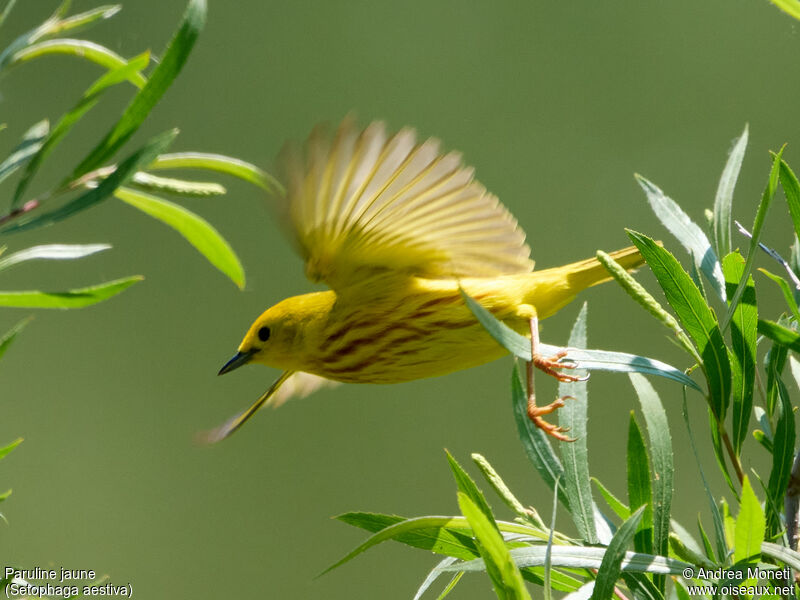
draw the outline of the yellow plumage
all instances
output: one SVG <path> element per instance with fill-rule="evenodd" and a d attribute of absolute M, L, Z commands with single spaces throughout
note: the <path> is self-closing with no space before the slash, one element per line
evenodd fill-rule
<path fill-rule="evenodd" d="M 278 201 L 310 279 L 327 283 L 332 289 L 285 299 L 263 313 L 251 326 L 233 359 L 222 369 L 221 374 L 250 361 L 284 369 L 284 375 L 255 405 L 211 434 L 214 441 L 230 434 L 276 393 L 285 381 L 293 382 L 300 394 L 317 388 L 328 380 L 357 383 L 394 383 L 444 374 L 497 359 L 506 352 L 483 329 L 461 299 L 459 287 L 516 331 L 529 334 L 531 319 L 550 316 L 573 299 L 580 290 L 609 279 L 605 270 L 595 259 L 535 272 L 523 231 L 501 203 L 473 178 L 473 169 L 464 167 L 457 153 L 442 154 L 435 139 L 417 143 L 413 130 L 405 129 L 390 137 L 382 123 L 373 123 L 361 132 L 346 118 L 332 139 L 319 127 L 311 134 L 304 151 L 288 146 L 281 155 L 288 192 Z M 624 268 L 634 268 L 643 262 L 636 249 L 630 248 L 611 254 Z"/>

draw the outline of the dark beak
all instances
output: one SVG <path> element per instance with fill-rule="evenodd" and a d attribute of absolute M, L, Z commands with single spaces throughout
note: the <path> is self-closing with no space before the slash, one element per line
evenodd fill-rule
<path fill-rule="evenodd" d="M 249 362 L 255 352 L 251 350 L 244 352 L 237 352 L 235 356 L 228 361 L 219 371 L 217 375 L 222 375 L 234 370 L 243 365 Z"/>

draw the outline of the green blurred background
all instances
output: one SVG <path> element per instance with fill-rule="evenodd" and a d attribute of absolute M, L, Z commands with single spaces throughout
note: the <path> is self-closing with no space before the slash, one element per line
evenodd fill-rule
<path fill-rule="evenodd" d="M 283 297 L 313 289 L 260 194 L 245 184 L 229 180 L 229 196 L 185 202 L 227 236 L 244 263 L 249 283 L 242 293 L 166 227 L 113 199 L 59 226 L 1 240 L 12 250 L 43 242 L 112 242 L 114 250 L 79 262 L 22 266 L 2 278 L 3 289 L 74 287 L 141 272 L 147 279 L 106 304 L 74 312 L 40 312 L 0 365 L 2 404 L 0 442 L 23 436 L 25 443 L 1 465 L 0 484 L 15 491 L 2 508 L 10 524 L 0 526 L 5 564 L 92 569 L 132 586 L 138 598 L 410 598 L 437 557 L 389 542 L 318 580 L 312 578 L 366 537 L 329 517 L 352 509 L 411 515 L 457 513 L 455 490 L 442 450 L 447 447 L 464 465 L 475 450 L 487 456 L 523 500 L 548 515 L 552 494 L 539 482 L 517 439 L 508 390 L 511 359 L 441 378 L 393 386 L 342 386 L 261 414 L 232 438 L 212 448 L 197 446 L 192 438 L 250 404 L 277 374 L 259 366 L 216 377 L 255 315 Z M 788 141 L 787 159 L 798 168 L 798 26 L 764 0 L 596 2 L 280 2 L 211 0 L 207 26 L 184 71 L 137 136 L 139 141 L 175 125 L 182 131 L 172 150 L 201 150 L 236 155 L 268 169 L 285 138 L 302 139 L 315 123 L 355 112 L 363 122 L 382 117 L 394 128 L 409 124 L 463 152 L 480 180 L 508 206 L 526 230 L 538 267 L 552 266 L 627 245 L 624 226 L 663 238 L 685 259 L 651 213 L 632 173 L 640 172 L 665 189 L 699 222 L 710 205 L 732 139 L 750 122 L 750 143 L 735 198 L 734 215 L 750 224 L 770 166 L 768 152 Z M 7 123 L 0 147 L 4 154 L 35 120 L 60 116 L 99 72 L 70 58 L 49 58 L 10 71 L 0 83 L 0 121 Z M 687 363 L 656 324 L 613 284 L 589 290 L 589 346 L 645 354 L 685 367 Z M 635 398 L 626 376 L 593 375 L 590 390 L 589 453 L 593 473 L 624 497 L 625 430 Z M 121 14 L 87 34 L 123 55 L 162 51 L 185 9 L 183 0 L 130 0 Z M 680 415 L 680 390 L 656 381 L 672 423 L 677 456 L 675 516 L 691 527 L 704 501 Z M 57 151 L 38 185 L 56 180 L 91 148 L 118 116 L 132 93 L 120 85 Z M 22 0 L 2 30 L 3 42 L 44 20 L 57 2 Z M 563 344 L 580 306 L 576 302 L 544 324 L 543 341 Z M 784 205 L 776 203 L 764 240 L 785 252 L 790 239 Z M 458 587 L 453 598 L 491 598 L 489 578 L 470 574 Z M 714 472 L 700 396 L 690 398 L 707 472 Z M 0 315 L 3 330 L 26 313 L 9 310 Z M 560 513 L 558 527 L 573 533 L 567 514 Z M 540 384 L 542 396 L 556 393 L 550 381 Z M 501 517 L 510 518 L 495 497 L 489 497 Z M 72 10 L 85 10 L 99 3 L 82 0 Z M 763 455 L 750 440 L 750 455 Z"/>

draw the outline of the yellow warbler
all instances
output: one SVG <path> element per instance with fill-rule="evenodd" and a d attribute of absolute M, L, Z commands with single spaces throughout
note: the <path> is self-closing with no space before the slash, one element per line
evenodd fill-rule
<path fill-rule="evenodd" d="M 579 291 L 608 279 L 606 271 L 594 258 L 555 268 L 534 272 L 524 234 L 511 214 L 473 178 L 473 169 L 463 166 L 459 153 L 440 153 L 440 143 L 432 138 L 418 144 L 414 131 L 406 128 L 389 137 L 384 124 L 376 121 L 362 131 L 347 117 L 332 138 L 322 126 L 314 130 L 302 151 L 288 146 L 280 156 L 288 190 L 278 200 L 310 279 L 325 282 L 332 289 L 288 298 L 265 311 L 251 326 L 234 356 L 220 371 L 220 375 L 247 363 L 261 363 L 285 371 L 251 408 L 208 434 L 211 441 L 222 439 L 237 429 L 265 403 L 284 400 L 289 394 L 304 394 L 329 381 L 356 383 L 395 383 L 444 374 L 490 362 L 507 352 L 484 330 L 462 300 L 459 287 L 513 329 L 532 336 L 532 364 L 564 381 L 578 379 L 553 370 L 570 366 L 538 355 L 538 319 L 547 318 L 572 300 Z M 560 439 L 567 439 L 563 430 L 544 421 L 541 417 L 564 403 L 561 399 L 543 408 L 535 405 L 532 376 L 529 372 L 529 416 L 541 428 Z M 611 255 L 628 270 L 643 263 L 640 254 L 632 247 Z"/>

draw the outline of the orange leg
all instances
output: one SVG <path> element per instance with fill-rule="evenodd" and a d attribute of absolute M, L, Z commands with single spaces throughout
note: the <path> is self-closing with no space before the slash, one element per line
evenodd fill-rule
<path fill-rule="evenodd" d="M 564 405 L 567 399 L 573 399 L 569 396 L 564 396 L 545 406 L 538 406 L 535 398 L 534 375 L 533 367 L 535 367 L 563 382 L 572 382 L 585 380 L 587 378 L 561 373 L 555 370 L 559 368 L 575 368 L 574 364 L 560 364 L 559 360 L 568 354 L 565 350 L 552 357 L 543 357 L 539 352 L 538 318 L 534 316 L 530 319 L 531 337 L 531 360 L 527 364 L 527 391 L 528 395 L 527 412 L 529 417 L 533 423 L 547 434 L 561 441 L 575 441 L 566 435 L 567 429 L 547 422 L 541 417 L 553 412 Z"/>

